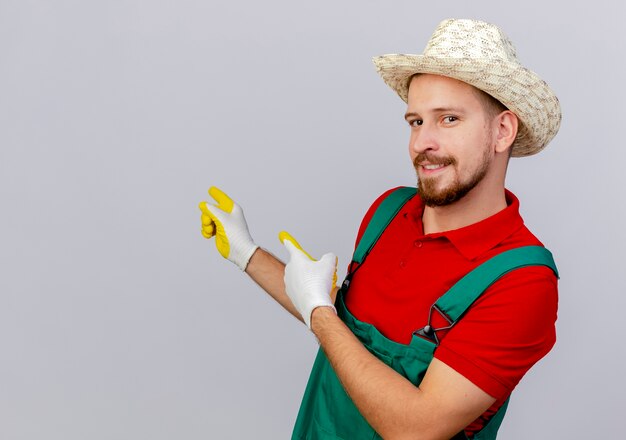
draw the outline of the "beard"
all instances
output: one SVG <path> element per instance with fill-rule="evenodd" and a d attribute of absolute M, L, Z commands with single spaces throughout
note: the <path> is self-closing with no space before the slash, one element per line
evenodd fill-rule
<path fill-rule="evenodd" d="M 426 206 L 432 207 L 436 207 L 449 205 L 459 200 L 469 193 L 486 176 L 490 163 L 490 158 L 489 149 L 485 148 L 480 164 L 478 166 L 467 179 L 462 181 L 457 171 L 453 182 L 446 187 L 438 188 L 438 182 L 439 177 L 419 179 L 419 172 L 417 175 L 417 184 L 418 194 Z M 420 162 L 427 161 L 432 164 L 439 164 L 448 165 L 456 169 L 458 163 L 457 159 L 451 156 L 443 157 L 432 157 L 425 153 L 421 153 L 416 156 L 413 162 L 417 173 Z"/>

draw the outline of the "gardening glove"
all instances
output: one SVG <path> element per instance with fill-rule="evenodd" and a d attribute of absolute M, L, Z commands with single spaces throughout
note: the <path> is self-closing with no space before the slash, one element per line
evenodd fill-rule
<path fill-rule="evenodd" d="M 222 256 L 235 264 L 244 272 L 251 257 L 259 246 L 254 243 L 248 230 L 247 224 L 241 207 L 235 203 L 226 194 L 216 187 L 212 187 L 207 191 L 217 204 L 211 204 L 204 201 L 198 205 L 202 213 L 201 217 L 202 225 L 202 233 L 205 238 L 209 239 L 215 235 L 217 249 Z"/>
<path fill-rule="evenodd" d="M 337 275 L 337 257 L 331 253 L 327 253 L 318 261 L 311 257 L 289 233 L 282 231 L 279 235 L 279 239 L 290 253 L 290 260 L 285 268 L 284 280 L 287 294 L 309 328 L 311 327 L 311 314 L 315 308 L 323 306 L 331 307 L 337 313 L 330 296 L 336 285 Z"/>

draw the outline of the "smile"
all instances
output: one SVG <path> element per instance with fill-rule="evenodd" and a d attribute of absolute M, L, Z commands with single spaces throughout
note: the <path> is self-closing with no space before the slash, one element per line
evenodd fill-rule
<path fill-rule="evenodd" d="M 424 175 L 429 175 L 436 174 L 448 166 L 445 164 L 425 164 L 420 166 Z"/>
<path fill-rule="evenodd" d="M 424 169 L 429 170 L 435 170 L 441 168 L 442 168 L 446 165 L 440 164 L 435 164 L 433 165 L 423 165 Z"/>

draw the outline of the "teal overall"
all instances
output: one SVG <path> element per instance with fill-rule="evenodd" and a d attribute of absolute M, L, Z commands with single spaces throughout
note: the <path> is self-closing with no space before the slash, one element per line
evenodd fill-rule
<path fill-rule="evenodd" d="M 292 439 L 323 440 L 353 440 L 381 438 L 363 417 L 345 391 L 321 348 L 316 357 L 294 428 Z M 370 352 L 415 385 L 419 385 L 432 359 L 439 342 L 434 329 L 427 325 L 415 331 L 408 345 L 397 343 L 384 337 L 374 326 L 356 319 L 347 308 L 344 302 L 353 270 L 348 275 L 337 295 L 336 304 L 337 314 Z M 477 298 L 502 275 L 517 268 L 532 265 L 548 266 L 558 275 L 551 253 L 542 246 L 526 246 L 506 251 L 487 261 L 469 273 L 460 280 L 433 304 L 430 314 L 435 310 L 449 321 L 452 327 Z M 352 261 L 360 265 L 385 229 L 401 208 L 416 192 L 415 188 L 404 187 L 393 192 L 380 204 L 356 248 Z M 495 439 L 507 406 L 508 400 L 473 439 L 488 440 Z M 453 439 L 468 439 L 462 431 Z"/>

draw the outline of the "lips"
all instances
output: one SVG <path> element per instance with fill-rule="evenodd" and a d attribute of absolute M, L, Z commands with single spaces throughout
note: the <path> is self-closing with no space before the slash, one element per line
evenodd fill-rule
<path fill-rule="evenodd" d="M 443 164 L 424 164 L 426 165 L 421 165 L 424 169 L 429 170 L 434 170 L 442 168 L 447 165 Z"/>
<path fill-rule="evenodd" d="M 441 169 L 449 165 L 454 165 L 456 162 L 455 158 L 451 156 L 442 156 L 438 157 L 432 154 L 424 152 L 422 152 L 416 156 L 413 161 L 414 167 L 417 169 L 421 169 L 425 171 L 436 171 Z"/>
<path fill-rule="evenodd" d="M 439 163 L 440 164 L 425 163 L 423 164 L 419 164 L 417 168 L 418 174 L 422 176 L 422 177 L 439 175 L 441 173 L 446 169 L 449 164 Z"/>

